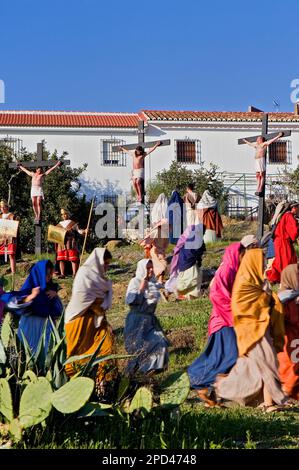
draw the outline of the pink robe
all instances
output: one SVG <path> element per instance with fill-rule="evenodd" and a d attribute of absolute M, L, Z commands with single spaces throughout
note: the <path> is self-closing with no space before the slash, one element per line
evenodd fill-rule
<path fill-rule="evenodd" d="M 210 299 L 213 305 L 208 327 L 208 334 L 209 336 L 224 327 L 233 327 L 233 318 L 231 308 L 231 296 L 233 285 L 239 265 L 239 259 L 241 243 L 233 243 L 226 248 L 221 265 L 219 267 L 212 282 L 210 289 Z"/>

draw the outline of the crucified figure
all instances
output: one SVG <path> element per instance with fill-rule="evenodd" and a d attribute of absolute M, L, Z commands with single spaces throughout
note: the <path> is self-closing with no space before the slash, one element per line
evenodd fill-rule
<path fill-rule="evenodd" d="M 33 209 L 35 216 L 35 223 L 39 223 L 41 218 L 42 204 L 42 199 L 44 199 L 44 194 L 42 185 L 43 183 L 43 178 L 48 175 L 54 170 L 62 165 L 62 161 L 58 161 L 55 165 L 48 169 L 47 171 L 43 172 L 42 168 L 38 167 L 35 172 L 30 171 L 26 168 L 20 163 L 18 164 L 18 168 L 24 172 L 32 178 L 31 193 L 31 197 Z"/>
<path fill-rule="evenodd" d="M 257 184 L 257 189 L 254 195 L 261 196 L 263 191 L 265 181 L 266 163 L 266 155 L 267 149 L 272 143 L 276 141 L 284 135 L 281 131 L 277 136 L 270 140 L 266 141 L 266 139 L 262 136 L 257 137 L 256 143 L 252 143 L 243 138 L 244 143 L 245 143 L 256 149 L 255 156 L 255 164 Z"/>
<path fill-rule="evenodd" d="M 157 142 L 155 145 L 146 152 L 142 146 L 137 146 L 135 151 L 129 151 L 123 147 L 120 147 L 122 151 L 127 153 L 133 157 L 133 174 L 132 179 L 138 202 L 143 203 L 144 201 L 144 161 L 145 157 L 155 150 L 159 146 L 161 145 L 161 142 Z"/>

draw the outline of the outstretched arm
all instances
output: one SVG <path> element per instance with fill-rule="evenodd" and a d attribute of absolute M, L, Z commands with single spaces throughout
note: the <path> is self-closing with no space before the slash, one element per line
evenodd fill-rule
<path fill-rule="evenodd" d="M 146 152 L 147 154 L 147 155 L 153 152 L 157 147 L 161 145 L 161 142 L 160 141 L 158 142 L 151 148 Z"/>
<path fill-rule="evenodd" d="M 256 147 L 256 144 L 254 143 L 252 143 L 248 141 L 245 139 L 243 139 L 244 143 L 245 143 L 250 146 L 255 147 Z"/>
<path fill-rule="evenodd" d="M 47 176 L 48 175 L 58 167 L 62 165 L 62 162 L 59 160 L 54 166 L 50 168 L 45 172 L 45 176 Z"/>
<path fill-rule="evenodd" d="M 268 146 L 272 144 L 272 143 L 276 141 L 283 136 L 283 134 L 281 131 L 277 136 L 270 140 L 265 143 L 266 146 Z"/>
<path fill-rule="evenodd" d="M 18 168 L 24 172 L 31 177 L 33 176 L 33 172 L 32 172 L 28 170 L 20 164 L 18 164 Z"/>

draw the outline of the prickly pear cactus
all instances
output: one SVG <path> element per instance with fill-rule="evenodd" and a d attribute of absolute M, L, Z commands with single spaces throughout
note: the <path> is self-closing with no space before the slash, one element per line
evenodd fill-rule
<path fill-rule="evenodd" d="M 108 404 L 92 402 L 88 402 L 90 403 L 87 403 L 81 408 L 77 417 L 80 418 L 100 416 L 109 416 L 109 410 L 111 410 L 112 406 L 113 405 Z"/>
<path fill-rule="evenodd" d="M 3 344 L 4 348 L 6 348 L 8 347 L 10 338 L 12 334 L 11 323 L 11 314 L 7 312 L 2 323 L 1 330 L 1 340 Z"/>
<path fill-rule="evenodd" d="M 153 400 L 151 391 L 148 388 L 144 387 L 140 387 L 135 394 L 128 409 L 129 413 L 131 413 L 136 410 L 147 411 L 145 412 L 150 412 L 152 408 Z"/>
<path fill-rule="evenodd" d="M 8 421 L 12 421 L 14 417 L 13 414 L 13 408 L 11 392 L 9 384 L 7 379 L 2 378 L 1 380 L 0 378 L 0 414 L 2 414 Z"/>
<path fill-rule="evenodd" d="M 19 442 L 21 440 L 22 436 L 22 426 L 19 420 L 19 419 L 15 418 L 17 419 L 13 419 L 9 426 L 9 432 L 15 442 Z"/>
<path fill-rule="evenodd" d="M 189 393 L 190 388 L 190 384 L 188 375 L 185 371 L 184 373 L 179 372 L 171 375 L 163 382 L 161 387 L 160 402 L 161 406 L 168 407 L 177 406 L 183 403 L 186 399 Z"/>
<path fill-rule="evenodd" d="M 20 422 L 23 428 L 31 427 L 45 420 L 49 415 L 52 407 L 51 403 L 51 399 L 53 394 L 52 389 L 47 379 L 43 377 L 39 377 L 36 382 L 33 382 L 28 385 L 27 386 L 22 394 L 20 402 L 19 417 Z"/>
<path fill-rule="evenodd" d="M 6 353 L 2 342 L 0 339 L 0 364 L 5 365 L 6 361 Z"/>
<path fill-rule="evenodd" d="M 38 381 L 38 378 L 34 372 L 30 370 L 27 370 L 23 375 L 22 380 L 22 384 L 29 385 L 27 384 L 33 383 Z"/>
<path fill-rule="evenodd" d="M 86 403 L 89 399 L 92 393 L 94 386 L 94 382 L 92 379 L 84 377 L 79 377 L 69 381 L 59 389 L 52 394 L 52 404 L 56 409 L 62 413 L 66 414 L 76 412 L 82 408 Z"/>

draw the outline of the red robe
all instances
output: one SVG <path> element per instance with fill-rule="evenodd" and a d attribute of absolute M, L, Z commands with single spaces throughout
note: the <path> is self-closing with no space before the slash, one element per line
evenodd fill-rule
<path fill-rule="evenodd" d="M 219 211 L 215 208 L 209 208 L 203 210 L 203 224 L 206 229 L 214 230 L 216 232 L 216 236 L 217 238 L 221 238 L 222 237 L 223 225 L 221 217 L 218 212 Z"/>
<path fill-rule="evenodd" d="M 284 307 L 285 319 L 285 343 L 283 352 L 278 353 L 279 367 L 279 373 L 281 381 L 287 394 L 293 398 L 299 401 L 299 367 L 298 356 L 299 350 L 298 346 L 299 332 L 299 305 L 294 301 L 287 302 Z"/>
<path fill-rule="evenodd" d="M 291 212 L 288 212 L 283 215 L 276 228 L 274 235 L 274 240 L 275 258 L 271 268 L 267 273 L 267 276 L 270 282 L 276 283 L 280 283 L 280 275 L 284 268 L 291 264 L 297 264 L 297 256 L 293 244 L 299 236 L 299 227 L 297 221 Z"/>

